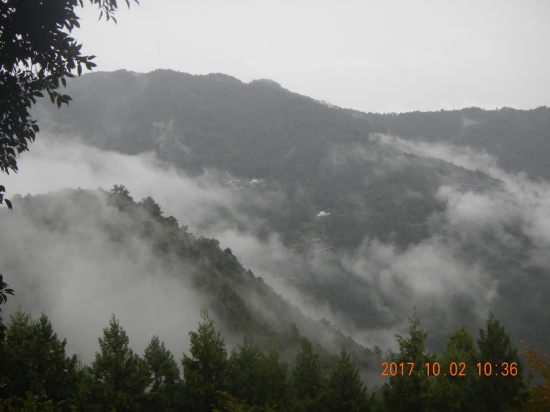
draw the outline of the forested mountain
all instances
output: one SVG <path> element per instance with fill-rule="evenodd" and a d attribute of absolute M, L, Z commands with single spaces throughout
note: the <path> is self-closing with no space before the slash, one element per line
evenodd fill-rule
<path fill-rule="evenodd" d="M 89 74 L 69 84 L 74 103 L 60 112 L 49 105 L 38 110 L 38 117 L 48 124 L 47 131 L 71 139 L 78 136 L 87 144 L 132 155 L 152 150 L 160 159 L 194 177 L 210 167 L 220 171 L 209 184 L 237 195 L 237 202 L 227 194 L 227 204 L 219 204 L 218 220 L 240 232 L 252 234 L 264 246 L 261 259 L 247 255 L 247 247 L 238 251 L 243 258 L 257 262 L 254 270 L 272 274 L 271 285 L 277 279 L 290 288 L 299 291 L 315 309 L 328 306 L 334 317 L 360 330 L 393 330 L 416 305 L 422 313 L 431 313 L 426 320 L 431 347 L 442 348 L 446 335 L 463 323 L 474 326 L 492 309 L 506 323 L 515 342 L 522 338 L 535 346 L 547 348 L 550 337 L 547 327 L 550 315 L 542 303 L 549 291 L 547 251 L 550 241 L 544 229 L 548 217 L 547 185 L 485 173 L 473 166 L 463 167 L 449 155 L 446 161 L 423 152 L 419 139 L 446 144 L 452 154 L 468 143 L 473 149 L 460 154 L 464 157 L 484 147 L 507 170 L 525 170 L 535 177 L 545 176 L 549 108 L 526 111 L 465 109 L 461 111 L 391 115 L 375 115 L 340 109 L 291 92 L 266 79 L 247 84 L 224 74 L 197 76 L 160 69 L 144 75 L 123 71 Z M 269 246 L 274 232 L 294 254 L 276 259 Z M 209 228 L 196 223 L 201 231 Z"/>
<path fill-rule="evenodd" d="M 550 181 L 550 165 L 546 157 L 550 150 L 550 107 L 540 107 L 532 110 L 517 110 L 510 108 L 503 108 L 499 110 L 484 110 L 477 108 L 469 108 L 460 110 L 433 112 L 419 112 L 392 114 L 361 113 L 357 115 L 382 127 L 384 131 L 411 140 L 438 143 L 449 143 L 461 147 L 469 147 L 487 152 L 497 158 L 499 166 L 508 172 L 527 172 L 533 179 L 541 178 Z"/>
<path fill-rule="evenodd" d="M 172 289 L 189 289 L 213 312 L 222 325 L 222 335 L 205 308 L 197 330 L 189 332 L 190 347 L 181 358 L 183 380 L 175 357 L 159 336 L 153 335 L 141 356 L 131 347 L 129 336 L 114 314 L 98 341 L 94 360 L 86 365 L 66 353 L 67 340 L 59 338 L 46 314 L 36 319 L 20 309 L 11 314 L 5 340 L 0 341 L 0 410 L 93 411 L 262 411 L 391 411 L 415 407 L 420 410 L 465 410 L 473 405 L 483 411 L 521 408 L 537 393 L 527 392 L 523 378 L 523 365 L 505 330 L 491 312 L 476 344 L 467 327 L 461 327 L 449 336 L 441 357 L 424 347 L 427 334 L 415 312 L 406 336 L 397 336 L 400 351 L 383 358 L 379 348 L 374 351 L 362 347 L 330 325 L 326 320 L 314 321 L 306 317 L 250 271 L 242 266 L 229 248 L 222 250 L 215 239 L 194 236 L 172 216 L 165 217 L 161 207 L 149 196 L 136 203 L 126 188 L 117 185 L 110 191 L 67 190 L 46 195 L 15 197 L 18 207 L 14 212 L 1 211 L 2 243 L 2 258 L 8 270 L 18 273 L 34 266 L 42 269 L 36 305 L 41 306 L 42 295 L 61 294 L 72 278 L 82 279 L 83 287 L 75 291 L 80 305 L 92 311 L 101 300 L 96 286 L 112 287 L 121 282 L 124 289 L 145 285 L 143 273 L 153 281 L 152 288 L 160 289 L 168 282 Z M 364 384 L 372 386 L 373 377 L 380 374 L 390 381 L 368 397 Z M 237 336 L 240 341 L 229 353 L 224 336 Z M 152 298 L 142 302 L 143 312 L 153 309 L 158 303 Z M 19 248 L 22 243 L 32 250 L 30 256 Z M 85 288 L 92 288 L 92 299 L 86 298 Z M 121 291 L 104 291 L 116 299 Z M 167 314 L 159 313 L 155 315 L 161 322 Z M 144 324 L 142 330 L 150 330 L 154 325 Z M 150 289 L 146 296 L 160 296 Z M 335 345 L 340 347 L 340 356 L 335 355 Z"/>
<path fill-rule="evenodd" d="M 196 76 L 164 70 L 159 70 L 148 74 L 137 74 L 124 71 L 90 74 L 70 84 L 75 102 L 66 110 L 57 112 L 46 106 L 54 126 L 49 129 L 57 134 L 78 135 L 87 143 L 105 149 L 130 154 L 155 151 L 159 156 L 189 173 L 201 173 L 205 167 L 225 170 L 243 180 L 261 179 L 263 191 L 282 190 L 285 194 L 275 209 L 252 211 L 270 222 L 267 230 L 280 232 L 287 245 L 302 242 L 310 237 L 326 237 L 335 247 L 358 247 L 367 236 L 393 241 L 403 246 L 430 236 L 426 220 L 434 210 L 442 210 L 442 204 L 436 197 L 437 188 L 444 183 L 495 185 L 489 177 L 437 160 L 405 155 L 397 150 L 380 144 L 371 138 L 371 134 L 384 131 L 384 127 L 347 111 L 329 107 L 310 98 L 287 91 L 272 81 L 262 80 L 245 84 L 234 78 L 221 74 Z M 333 217 L 325 226 L 312 229 L 311 218 L 323 209 L 332 213 Z"/>
<path fill-rule="evenodd" d="M 550 352 L 550 163 L 550 108 L 527 110 L 470 108 L 429 113 L 376 114 L 344 109 L 293 92 L 266 78 L 246 83 L 225 74 L 193 75 L 163 69 L 141 74 L 123 70 L 80 75 L 96 66 L 69 34 L 79 26 L 73 7 L 84 2 L 71 0 L 51 24 L 40 24 L 40 18 L 56 17 L 46 2 L 0 1 L 0 46 L 2 50 L 0 171 L 5 172 L 0 198 L 0 412 L 319 412 L 462 411 L 497 412 L 550 410 L 550 357 L 537 351 Z M 117 8 L 116 0 L 91 0 L 110 21 Z"/>
<path fill-rule="evenodd" d="M 122 71 L 87 75 L 68 84 L 74 103 L 60 111 L 49 106 L 38 106 L 46 156 L 68 151 L 58 159 L 71 174 L 79 161 L 88 171 L 113 170 L 113 158 L 146 173 L 157 173 L 154 192 L 170 200 L 171 217 L 164 217 L 160 206 L 150 195 L 135 203 L 126 188 L 116 185 L 111 192 L 75 190 L 46 195 L 12 196 L 15 212 L 1 215 L 0 250 L 4 272 L 21 274 L 11 286 L 26 292 L 25 308 L 34 311 L 44 310 L 58 318 L 81 317 L 93 322 L 86 312 L 78 311 L 75 299 L 124 316 L 143 339 L 145 320 L 159 328 L 149 335 L 169 334 L 168 341 L 179 345 L 173 330 L 190 329 L 201 305 L 207 306 L 234 353 L 218 350 L 216 357 L 228 373 L 218 395 L 205 377 L 192 377 L 202 352 L 193 348 L 206 329 L 214 337 L 208 319 L 203 319 L 198 334 L 191 334 L 191 352 L 183 357 L 184 385 L 176 392 L 205 409 L 216 395 L 218 408 L 267 407 L 272 395 L 243 387 L 238 365 L 247 357 L 251 376 L 266 366 L 280 378 L 282 399 L 279 410 L 317 410 L 334 399 L 354 399 L 363 411 L 367 404 L 380 410 L 399 410 L 411 387 L 419 410 L 472 409 L 459 399 L 474 400 L 481 393 L 491 392 L 481 411 L 521 404 L 524 388 L 517 380 L 480 380 L 474 364 L 516 362 L 519 339 L 548 352 L 550 314 L 544 301 L 550 293 L 550 274 L 548 225 L 550 190 L 545 180 L 548 109 L 483 111 L 474 109 L 452 112 L 376 115 L 341 109 L 291 92 L 266 79 L 246 84 L 220 73 L 200 77 L 160 69 L 147 75 Z M 466 358 L 472 380 L 447 381 L 424 375 L 408 381 L 406 376 L 380 377 L 380 358 L 405 365 L 412 356 L 419 368 L 438 359 L 445 369 Z M 327 394 L 325 383 L 357 378 L 359 373 L 377 399 L 368 401 L 360 383 L 351 392 Z M 302 357 L 316 358 L 311 387 L 302 389 L 285 379 L 296 374 Z M 136 386 L 135 398 L 107 399 L 101 408 L 143 406 L 148 389 Z M 134 352 L 127 360 L 136 367 L 136 385 L 145 375 Z M 10 321 L 31 327 L 31 318 L 21 313 Z M 83 376 L 95 376 L 99 364 L 88 361 Z M 491 314 L 476 343 L 469 330 L 477 330 Z M 76 403 L 103 387 L 87 387 Z M 115 317 L 104 339 L 119 329 Z M 18 342 L 8 327 L 7 344 Z M 80 152 L 72 164 L 66 159 Z M 80 335 L 79 349 L 87 347 Z M 421 330 L 415 310 L 423 320 Z M 338 355 L 342 341 L 346 349 Z"/>
<path fill-rule="evenodd" d="M 89 279 L 89 285 L 96 285 L 99 278 L 110 279 L 119 277 L 121 282 L 139 283 L 149 276 L 158 279 L 158 288 L 167 282 L 176 282 L 174 287 L 194 291 L 204 307 L 212 308 L 214 316 L 222 322 L 222 331 L 239 339 L 244 334 L 264 345 L 271 344 L 283 354 L 298 348 L 301 335 L 307 337 L 315 342 L 324 355 L 323 364 L 326 369 L 331 366 L 330 353 L 337 352 L 342 342 L 346 342 L 348 349 L 364 368 L 373 367 L 371 358 L 380 356 L 361 346 L 335 329 L 326 321 L 315 321 L 303 315 L 298 308 L 281 297 L 259 277 L 243 267 L 229 248 L 222 250 L 217 239 L 194 236 L 172 216 L 164 217 L 162 208 L 149 196 L 136 203 L 124 186 L 115 185 L 111 191 L 72 189 L 46 195 L 14 197 L 20 207 L 9 217 L 2 211 L 2 233 L 10 234 L 11 240 L 3 237 L 1 254 L 6 272 L 21 273 L 37 266 L 53 278 L 58 276 L 69 281 L 71 277 L 89 278 L 87 266 L 91 264 L 95 279 Z M 36 248 L 47 238 L 52 243 L 41 246 L 42 251 L 24 261 L 25 252 L 17 248 L 21 242 Z M 35 302 L 27 301 L 28 309 L 50 307 L 48 302 L 38 293 Z M 44 289 L 56 288 L 57 280 L 52 280 L 50 286 L 44 279 Z M 37 292 L 29 289 L 26 295 L 32 295 Z M 150 296 L 159 296 L 155 291 L 150 291 Z"/>

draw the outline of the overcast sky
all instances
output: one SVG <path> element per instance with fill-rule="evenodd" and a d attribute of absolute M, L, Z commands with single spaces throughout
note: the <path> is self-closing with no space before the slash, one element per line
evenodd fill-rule
<path fill-rule="evenodd" d="M 548 51 L 550 43 L 550 2 L 546 0 L 496 1 L 446 0 L 366 1 L 282 0 L 272 1 L 250 0 L 140 0 L 140 5 L 133 4 L 129 12 L 124 4 L 118 15 L 118 25 L 97 20 L 100 13 L 88 3 L 79 13 L 82 17 L 81 28 L 73 34 L 84 46 L 84 53 L 97 55 L 98 70 L 127 69 L 143 73 L 162 68 L 197 74 L 219 72 L 231 75 L 245 82 L 260 78 L 272 79 L 288 89 L 342 107 L 375 112 L 428 111 L 476 106 L 491 109 L 504 106 L 527 109 L 550 104 L 550 60 Z"/>

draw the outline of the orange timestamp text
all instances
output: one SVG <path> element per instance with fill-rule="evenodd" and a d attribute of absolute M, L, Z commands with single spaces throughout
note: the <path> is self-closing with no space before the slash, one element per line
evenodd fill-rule
<path fill-rule="evenodd" d="M 499 364 L 495 364 L 494 368 L 492 363 L 488 362 L 482 363 L 480 362 L 476 364 L 478 376 L 517 376 L 518 372 L 518 366 L 516 362 L 503 362 Z M 440 362 L 427 362 L 421 370 L 426 376 L 466 376 L 467 367 L 465 362 L 451 362 L 448 367 L 448 370 L 443 371 Z M 415 362 L 382 362 L 381 366 L 384 368 L 380 376 L 413 376 L 414 372 Z M 422 373 L 416 372 L 417 376 Z"/>

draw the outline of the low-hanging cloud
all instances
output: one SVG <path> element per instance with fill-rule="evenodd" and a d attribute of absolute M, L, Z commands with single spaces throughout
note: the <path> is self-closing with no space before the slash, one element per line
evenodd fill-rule
<path fill-rule="evenodd" d="M 61 205 L 64 214 L 76 213 L 66 219 L 71 223 L 62 230 L 49 229 L 41 222 L 31 218 L 21 210 L 21 204 L 12 212 L 1 210 L 0 227 L 0 258 L 4 275 L 15 292 L 5 309 L 6 316 L 12 313 L 20 304 L 24 311 L 31 312 L 36 318 L 43 310 L 51 321 L 60 339 L 67 338 L 67 352 L 81 355 L 84 362 L 92 362 L 94 352 L 98 350 L 97 337 L 102 336 L 102 329 L 107 327 L 111 314 L 115 314 L 121 325 L 127 331 L 131 346 L 141 354 L 153 335 L 158 335 L 178 357 L 183 351 L 188 349 L 188 331 L 196 329 L 199 318 L 199 308 L 207 301 L 183 281 L 164 271 L 151 252 L 150 246 L 143 241 L 132 239 L 127 249 L 117 250 L 109 240 L 108 236 L 95 219 L 87 220 L 82 211 L 78 212 L 79 206 L 69 202 Z M 101 216 L 117 216 L 118 211 L 105 204 L 105 197 L 96 192 L 101 209 Z M 49 216 L 50 210 L 36 212 Z M 193 269 L 183 267 L 182 273 Z"/>
<path fill-rule="evenodd" d="M 166 215 L 172 215 L 198 235 L 212 236 L 220 240 L 222 248 L 230 247 L 241 262 L 309 316 L 315 319 L 325 318 L 364 345 L 396 348 L 394 333 L 405 333 L 414 305 L 418 308 L 426 327 L 448 333 L 466 319 L 472 324 L 481 325 L 488 311 L 499 297 L 499 282 L 481 259 L 464 259 L 464 242 L 469 241 L 486 249 L 494 246 L 483 245 L 485 232 L 490 231 L 501 244 L 509 248 L 519 247 L 519 233 L 532 243 L 528 263 L 550 269 L 550 259 L 547 252 L 550 245 L 550 188 L 547 182 L 533 182 L 522 174 L 509 174 L 499 169 L 497 159 L 485 153 L 449 145 L 406 141 L 395 136 L 374 135 L 368 145 L 377 145 L 377 152 L 353 148 L 335 147 L 328 162 L 340 164 L 350 158 L 375 164 L 379 161 L 381 173 L 399 166 L 400 159 L 385 157 L 387 153 L 402 152 L 442 159 L 472 170 L 480 170 L 501 181 L 492 189 L 480 190 L 458 184 L 441 184 L 436 195 L 446 206 L 444 211 L 433 213 L 428 222 L 438 230 L 432 236 L 403 250 L 375 239 L 365 239 L 362 245 L 352 252 L 328 252 L 311 256 L 295 254 L 285 246 L 275 232 L 260 242 L 253 229 L 260 222 L 253 219 L 241 209 L 242 190 L 228 190 L 218 183 L 234 178 L 223 171 L 206 170 L 201 176 L 192 178 L 160 160 L 152 153 L 130 156 L 89 147 L 76 140 L 40 139 L 19 161 L 21 173 L 3 179 L 9 193 L 43 193 L 68 187 L 94 189 L 100 186 L 107 189 L 114 184 L 125 184 L 136 200 L 150 195 L 160 204 Z M 101 288 L 102 284 L 118 291 L 116 279 L 102 277 L 100 273 L 120 272 L 123 279 L 141 266 L 129 261 L 105 261 L 97 274 L 97 254 L 79 254 L 78 246 L 58 241 L 47 262 L 59 261 L 63 269 L 60 273 L 73 273 L 68 268 L 73 261 L 65 256 L 66 252 L 78 259 L 81 275 L 49 275 L 55 280 L 51 288 L 45 287 L 44 308 L 54 321 L 54 326 L 60 335 L 69 337 L 71 328 L 78 328 L 79 311 L 71 310 L 81 300 L 73 290 L 87 279 L 92 282 L 87 299 L 91 302 L 95 293 L 101 312 L 92 335 L 97 338 L 112 312 L 126 317 L 120 320 L 132 339 L 133 320 L 149 314 L 153 320 L 157 311 L 173 314 L 175 321 L 169 325 L 180 334 L 176 338 L 163 329 L 148 334 L 147 339 L 155 333 L 168 342 L 186 342 L 187 331 L 195 328 L 200 302 L 188 291 L 175 287 L 167 280 L 157 285 L 142 271 L 140 285 L 123 292 L 118 299 Z M 293 276 L 306 276 L 315 273 L 321 280 L 336 281 L 342 276 L 352 277 L 361 285 L 365 300 L 380 319 L 379 323 L 368 328 L 357 327 L 346 312 L 301 292 L 288 280 Z M 40 242 L 48 242 L 30 228 L 27 237 L 2 252 L 25 260 L 22 249 L 40 250 Z M 56 266 L 52 263 L 42 264 L 38 255 L 27 262 L 33 268 Z M 150 289 L 170 297 L 149 299 L 145 295 Z M 100 252 L 100 242 L 92 230 L 90 237 Z M 238 220 L 247 222 L 246 229 L 233 224 Z M 25 274 L 31 283 L 41 276 Z M 178 329 L 177 322 L 191 319 Z M 74 351 L 81 354 L 79 344 L 75 344 Z M 464 313 L 455 313 L 457 306 Z M 275 207 L 266 201 L 265 207 Z"/>

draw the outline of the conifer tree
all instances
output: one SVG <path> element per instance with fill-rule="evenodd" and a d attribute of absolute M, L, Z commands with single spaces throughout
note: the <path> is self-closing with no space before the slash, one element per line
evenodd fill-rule
<path fill-rule="evenodd" d="M 263 384 L 260 389 L 261 406 L 267 410 L 271 407 L 280 411 L 288 410 L 291 400 L 289 390 L 290 389 L 287 375 L 288 365 L 280 360 L 279 355 L 274 347 L 270 346 L 267 352 L 263 357 L 261 365 L 261 373 Z"/>
<path fill-rule="evenodd" d="M 250 337 L 245 337 L 244 342 L 233 350 L 227 364 L 226 378 L 227 382 L 227 389 L 230 394 L 250 405 L 257 405 L 261 404 L 259 397 L 261 388 L 263 381 L 261 368 L 264 355 L 260 347 Z"/>
<path fill-rule="evenodd" d="M 487 411 L 497 412 L 511 410 L 516 410 L 520 407 L 525 391 L 522 374 L 523 366 L 520 362 L 517 350 L 511 346 L 510 338 L 493 313 L 489 312 L 486 330 L 480 329 L 480 337 L 478 344 L 480 352 L 481 368 L 482 373 L 480 381 L 480 394 L 479 401 Z M 485 364 L 491 365 L 491 376 L 485 376 Z M 517 372 L 513 367 L 517 364 Z"/>
<path fill-rule="evenodd" d="M 313 351 L 312 343 L 304 336 L 301 340 L 301 348 L 296 357 L 295 366 L 292 375 L 292 383 L 295 393 L 299 409 L 306 411 L 319 410 L 318 399 L 321 394 L 323 381 L 322 379 L 319 355 Z"/>
<path fill-rule="evenodd" d="M 150 196 L 148 196 L 140 201 L 137 205 L 144 210 L 151 216 L 154 218 L 160 219 L 163 215 L 163 211 L 161 209 L 159 204 L 155 202 L 155 200 Z"/>
<path fill-rule="evenodd" d="M 359 375 L 359 371 L 357 365 L 351 359 L 344 347 L 342 347 L 340 357 L 337 363 L 330 371 L 327 381 L 326 389 L 322 397 L 322 406 L 326 412 L 367 412 L 371 410 L 371 406 L 367 394 L 366 389 Z"/>
<path fill-rule="evenodd" d="M 117 185 L 115 184 L 109 192 L 108 203 L 112 205 L 117 207 L 120 211 L 131 211 L 135 206 L 134 200 L 130 194 L 129 190 L 123 185 Z"/>
<path fill-rule="evenodd" d="M 198 332 L 189 332 L 191 347 L 190 346 L 190 357 L 184 353 L 182 360 L 184 383 L 184 389 L 189 398 L 189 404 L 190 410 L 201 412 L 211 411 L 214 406 L 218 406 L 220 397 L 217 393 L 224 390 L 224 381 L 227 359 L 227 354 L 224 340 L 220 333 L 215 330 L 213 322 L 209 317 L 206 308 L 201 311 L 203 322 L 199 323 Z"/>
<path fill-rule="evenodd" d="M 97 352 L 91 366 L 91 374 L 93 381 L 92 399 L 89 400 L 94 406 L 94 410 L 109 412 L 114 409 L 118 412 L 139 410 L 149 378 L 146 364 L 129 346 L 129 339 L 126 333 L 119 324 L 118 320 L 112 315 L 109 326 L 103 330 L 103 338 L 98 338 L 101 352 Z"/>
<path fill-rule="evenodd" d="M 76 356 L 68 357 L 65 353 L 66 339 L 60 341 L 54 331 L 51 323 L 45 314 L 41 315 L 39 319 L 33 321 L 29 314 L 18 310 L 10 318 L 10 326 L 7 331 L 5 346 L 5 356 L 2 362 L 2 369 L 4 385 L 0 394 L 5 397 L 14 396 L 25 398 L 28 390 L 34 395 L 43 397 L 56 403 L 65 400 L 70 401 L 76 394 L 78 379 L 78 373 L 77 368 L 78 360 Z"/>
<path fill-rule="evenodd" d="M 389 384 L 385 384 L 382 389 L 385 407 L 389 410 L 398 412 L 401 411 L 406 412 L 410 411 L 419 412 L 429 410 L 431 400 L 429 396 L 430 394 L 430 381 L 426 373 L 425 363 L 430 363 L 431 366 L 435 360 L 435 356 L 427 352 L 425 348 L 424 342 L 427 337 L 427 332 L 419 327 L 420 321 L 415 310 L 412 319 L 408 318 L 411 324 L 409 328 L 409 337 L 405 338 L 399 335 L 395 335 L 399 345 L 399 353 L 393 355 L 390 361 L 398 364 L 403 363 L 407 366 L 407 373 L 402 375 L 399 373 L 392 377 L 391 375 Z M 408 362 L 414 362 L 414 367 L 413 372 L 409 377 L 408 373 L 409 369 Z"/>
<path fill-rule="evenodd" d="M 433 380 L 431 388 L 433 401 L 433 406 L 436 410 L 455 411 L 474 411 L 479 410 L 480 406 L 478 398 L 481 395 L 479 391 L 479 382 L 480 378 L 478 374 L 476 365 L 480 360 L 480 356 L 475 344 L 474 339 L 466 326 L 462 326 L 448 336 L 445 349 L 440 359 L 441 373 L 437 378 Z"/>
<path fill-rule="evenodd" d="M 158 392 L 169 386 L 177 383 L 179 379 L 179 372 L 177 364 L 171 352 L 166 349 L 164 342 L 160 342 L 159 337 L 155 335 L 151 340 L 145 350 L 143 358 L 149 370 L 151 391 Z"/>
<path fill-rule="evenodd" d="M 145 350 L 143 358 L 148 369 L 149 383 L 149 391 L 146 398 L 146 410 L 157 411 L 161 410 L 166 411 L 174 410 L 176 399 L 176 394 L 179 388 L 180 376 L 178 366 L 171 352 L 166 349 L 164 342 L 160 342 L 159 337 L 154 335 Z"/>
<path fill-rule="evenodd" d="M 248 405 L 261 408 L 277 406 L 277 410 L 283 410 L 288 405 L 289 399 L 288 393 L 289 389 L 287 378 L 287 372 L 288 364 L 279 361 L 279 355 L 273 347 L 269 348 L 266 355 L 250 337 L 245 337 L 244 343 L 233 350 L 230 359 L 228 360 L 226 377 L 228 393 Z"/>

